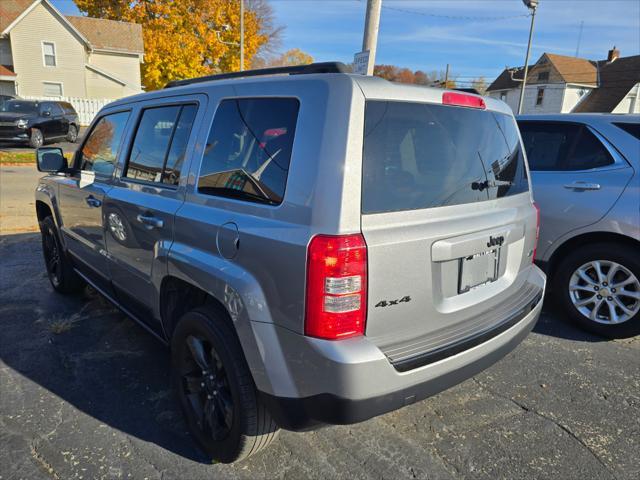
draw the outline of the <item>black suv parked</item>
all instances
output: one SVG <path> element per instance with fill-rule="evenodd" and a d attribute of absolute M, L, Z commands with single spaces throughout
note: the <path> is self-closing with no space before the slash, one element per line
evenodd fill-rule
<path fill-rule="evenodd" d="M 75 142 L 78 136 L 79 126 L 79 118 L 73 106 L 69 102 L 53 101 L 33 101 L 14 99 L 4 102 L 0 107 L 0 142 L 28 143 L 31 147 L 36 148 L 42 146 L 46 141 L 66 138 L 70 142 Z"/>

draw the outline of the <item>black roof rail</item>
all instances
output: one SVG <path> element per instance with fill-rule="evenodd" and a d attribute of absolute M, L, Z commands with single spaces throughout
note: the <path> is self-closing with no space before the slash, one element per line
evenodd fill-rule
<path fill-rule="evenodd" d="M 303 65 L 276 67 L 210 75 L 196 78 L 180 80 L 175 80 L 167 83 L 164 88 L 168 88 L 181 86 L 204 82 L 236 78 L 240 78 L 257 76 L 280 75 L 297 75 L 323 73 L 350 73 L 345 64 L 341 62 L 321 62 Z"/>
<path fill-rule="evenodd" d="M 464 92 L 466 93 L 470 93 L 478 95 L 482 95 L 481 94 L 477 89 L 473 88 L 454 88 L 451 90 Z"/>

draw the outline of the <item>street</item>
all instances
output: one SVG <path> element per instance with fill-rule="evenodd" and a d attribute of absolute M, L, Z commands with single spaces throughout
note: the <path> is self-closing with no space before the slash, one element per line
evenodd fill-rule
<path fill-rule="evenodd" d="M 514 478 L 638 479 L 640 473 L 640 338 L 610 341 L 584 333 L 565 323 L 548 304 L 534 332 L 512 353 L 482 374 L 427 400 L 357 425 L 324 428 L 308 433 L 283 432 L 271 448 L 235 465 L 210 465 L 189 436 L 169 387 L 169 351 L 95 293 L 88 291 L 82 296 L 62 296 L 53 292 L 45 275 L 33 207 L 33 190 L 39 174 L 31 167 L 1 168 L 0 301 L 0 479 L 27 478 L 293 478 L 468 478 L 477 479 Z"/>

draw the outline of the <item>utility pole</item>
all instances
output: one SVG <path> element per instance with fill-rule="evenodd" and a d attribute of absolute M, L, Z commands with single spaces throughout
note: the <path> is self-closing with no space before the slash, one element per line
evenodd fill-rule
<path fill-rule="evenodd" d="M 444 88 L 447 89 L 448 87 L 448 82 L 450 66 L 448 63 L 446 66 L 445 77 Z"/>
<path fill-rule="evenodd" d="M 379 27 L 380 16 L 382 0 L 367 0 L 367 6 L 362 51 L 369 51 L 369 57 L 367 71 L 367 75 L 373 75 L 375 60 Z"/>
<path fill-rule="evenodd" d="M 240 71 L 244 71 L 244 0 L 240 0 Z"/>
<path fill-rule="evenodd" d="M 518 107 L 518 114 L 522 114 L 526 84 L 528 72 L 528 65 L 532 40 L 536 10 L 538 5 L 538 0 L 522 0 L 525 5 L 531 10 L 531 22 L 527 49 L 524 68 L 524 74 L 523 81 L 521 87 L 520 97 Z"/>

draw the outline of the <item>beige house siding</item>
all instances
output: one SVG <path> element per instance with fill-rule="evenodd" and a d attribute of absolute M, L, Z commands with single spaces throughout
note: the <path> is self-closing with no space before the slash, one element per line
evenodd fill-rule
<path fill-rule="evenodd" d="M 102 53 L 94 51 L 90 55 L 89 60 L 89 64 L 93 65 L 112 74 L 132 86 L 138 86 L 141 84 L 140 63 L 140 56 L 136 54 Z"/>
<path fill-rule="evenodd" d="M 612 113 L 636 113 L 634 114 L 640 113 L 640 82 L 634 86 L 621 102 L 613 109 Z"/>
<path fill-rule="evenodd" d="M 85 72 L 86 52 L 83 44 L 76 34 L 58 18 L 48 5 L 42 3 L 37 6 L 17 24 L 10 32 L 11 47 L 13 54 L 14 70 L 18 77 L 18 94 L 22 96 L 42 96 L 44 92 L 43 82 L 58 82 L 63 84 L 63 95 L 67 97 L 86 97 Z M 55 43 L 56 59 L 56 67 L 45 67 L 43 60 L 42 42 L 51 42 Z"/>
<path fill-rule="evenodd" d="M 0 65 L 13 65 L 10 40 L 8 38 L 6 39 L 0 38 Z"/>
<path fill-rule="evenodd" d="M 109 98 L 116 99 L 129 95 L 131 94 L 125 92 L 125 87 L 93 71 L 86 69 L 87 94 L 87 98 Z"/>

